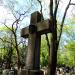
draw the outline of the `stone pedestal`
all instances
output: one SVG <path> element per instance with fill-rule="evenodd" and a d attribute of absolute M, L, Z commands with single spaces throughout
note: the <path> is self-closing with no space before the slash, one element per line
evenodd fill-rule
<path fill-rule="evenodd" d="M 44 72 L 41 70 L 31 70 L 23 69 L 19 71 L 18 75 L 44 75 Z"/>

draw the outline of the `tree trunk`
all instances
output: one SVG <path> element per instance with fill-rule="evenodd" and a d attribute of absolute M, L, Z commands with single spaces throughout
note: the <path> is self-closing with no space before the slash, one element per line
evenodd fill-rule
<path fill-rule="evenodd" d="M 17 42 L 17 38 L 16 33 L 14 34 L 15 40 L 15 46 L 17 53 L 17 60 L 18 70 L 20 67 L 21 62 L 20 59 L 20 55 Z"/>
<path fill-rule="evenodd" d="M 51 42 L 50 50 L 50 54 L 49 63 L 50 61 L 49 66 L 49 75 L 55 75 L 57 62 L 57 26 L 56 19 L 53 19 L 52 24 L 52 29 Z"/>

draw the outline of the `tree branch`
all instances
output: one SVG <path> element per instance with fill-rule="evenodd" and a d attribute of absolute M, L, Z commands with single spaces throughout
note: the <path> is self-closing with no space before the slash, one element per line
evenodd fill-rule
<path fill-rule="evenodd" d="M 70 3 L 70 5 L 75 5 L 75 3 Z"/>
<path fill-rule="evenodd" d="M 60 27 L 61 25 L 60 29 L 60 33 L 58 39 L 57 46 L 58 44 L 57 48 L 58 50 L 59 43 L 61 38 L 63 27 L 65 19 L 67 12 L 68 9 L 70 5 L 71 0 L 70 0 L 66 8 L 63 16 L 62 21 Z"/>
<path fill-rule="evenodd" d="M 12 42 L 5 40 L 7 39 L 0 38 L 0 39 L 2 42 L 6 42 L 12 44 L 15 48 L 15 46 Z"/>
<path fill-rule="evenodd" d="M 50 0 L 50 18 L 52 21 L 53 17 L 53 0 Z"/>
<path fill-rule="evenodd" d="M 50 45 L 49 41 L 48 36 L 49 35 L 45 34 L 47 43 L 48 49 L 49 57 L 50 55 Z"/>
<path fill-rule="evenodd" d="M 61 0 L 59 0 L 57 4 L 57 0 L 55 0 L 55 5 L 54 16 L 56 20 L 56 17 L 57 13 L 59 2 Z"/>

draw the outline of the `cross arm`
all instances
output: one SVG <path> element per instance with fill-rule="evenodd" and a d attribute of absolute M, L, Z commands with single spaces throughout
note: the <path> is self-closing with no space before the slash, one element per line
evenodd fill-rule
<path fill-rule="evenodd" d="M 21 37 L 28 38 L 29 32 L 29 26 L 26 27 L 21 30 Z"/>
<path fill-rule="evenodd" d="M 47 20 L 45 20 L 40 22 L 36 24 L 37 29 L 37 33 L 41 35 L 47 33 L 51 32 L 51 30 L 52 24 L 51 24 L 49 19 Z M 24 28 L 21 30 L 21 36 L 25 38 L 28 38 L 29 34 L 29 26 Z M 49 26 L 49 24 L 50 24 L 50 25 Z"/>

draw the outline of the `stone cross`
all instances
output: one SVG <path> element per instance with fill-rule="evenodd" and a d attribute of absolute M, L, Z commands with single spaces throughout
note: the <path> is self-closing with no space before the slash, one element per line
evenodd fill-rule
<path fill-rule="evenodd" d="M 41 19 L 42 15 L 37 11 L 31 14 L 31 18 L 30 25 L 29 26 L 22 29 L 21 32 L 21 36 L 25 38 L 28 38 L 28 50 L 26 62 L 26 69 L 33 70 L 40 70 L 40 51 L 41 37 L 42 34 L 48 33 L 52 31 L 51 27 L 53 26 L 49 25 L 50 24 L 50 20 L 49 19 L 47 20 L 42 20 L 41 22 Z"/>

